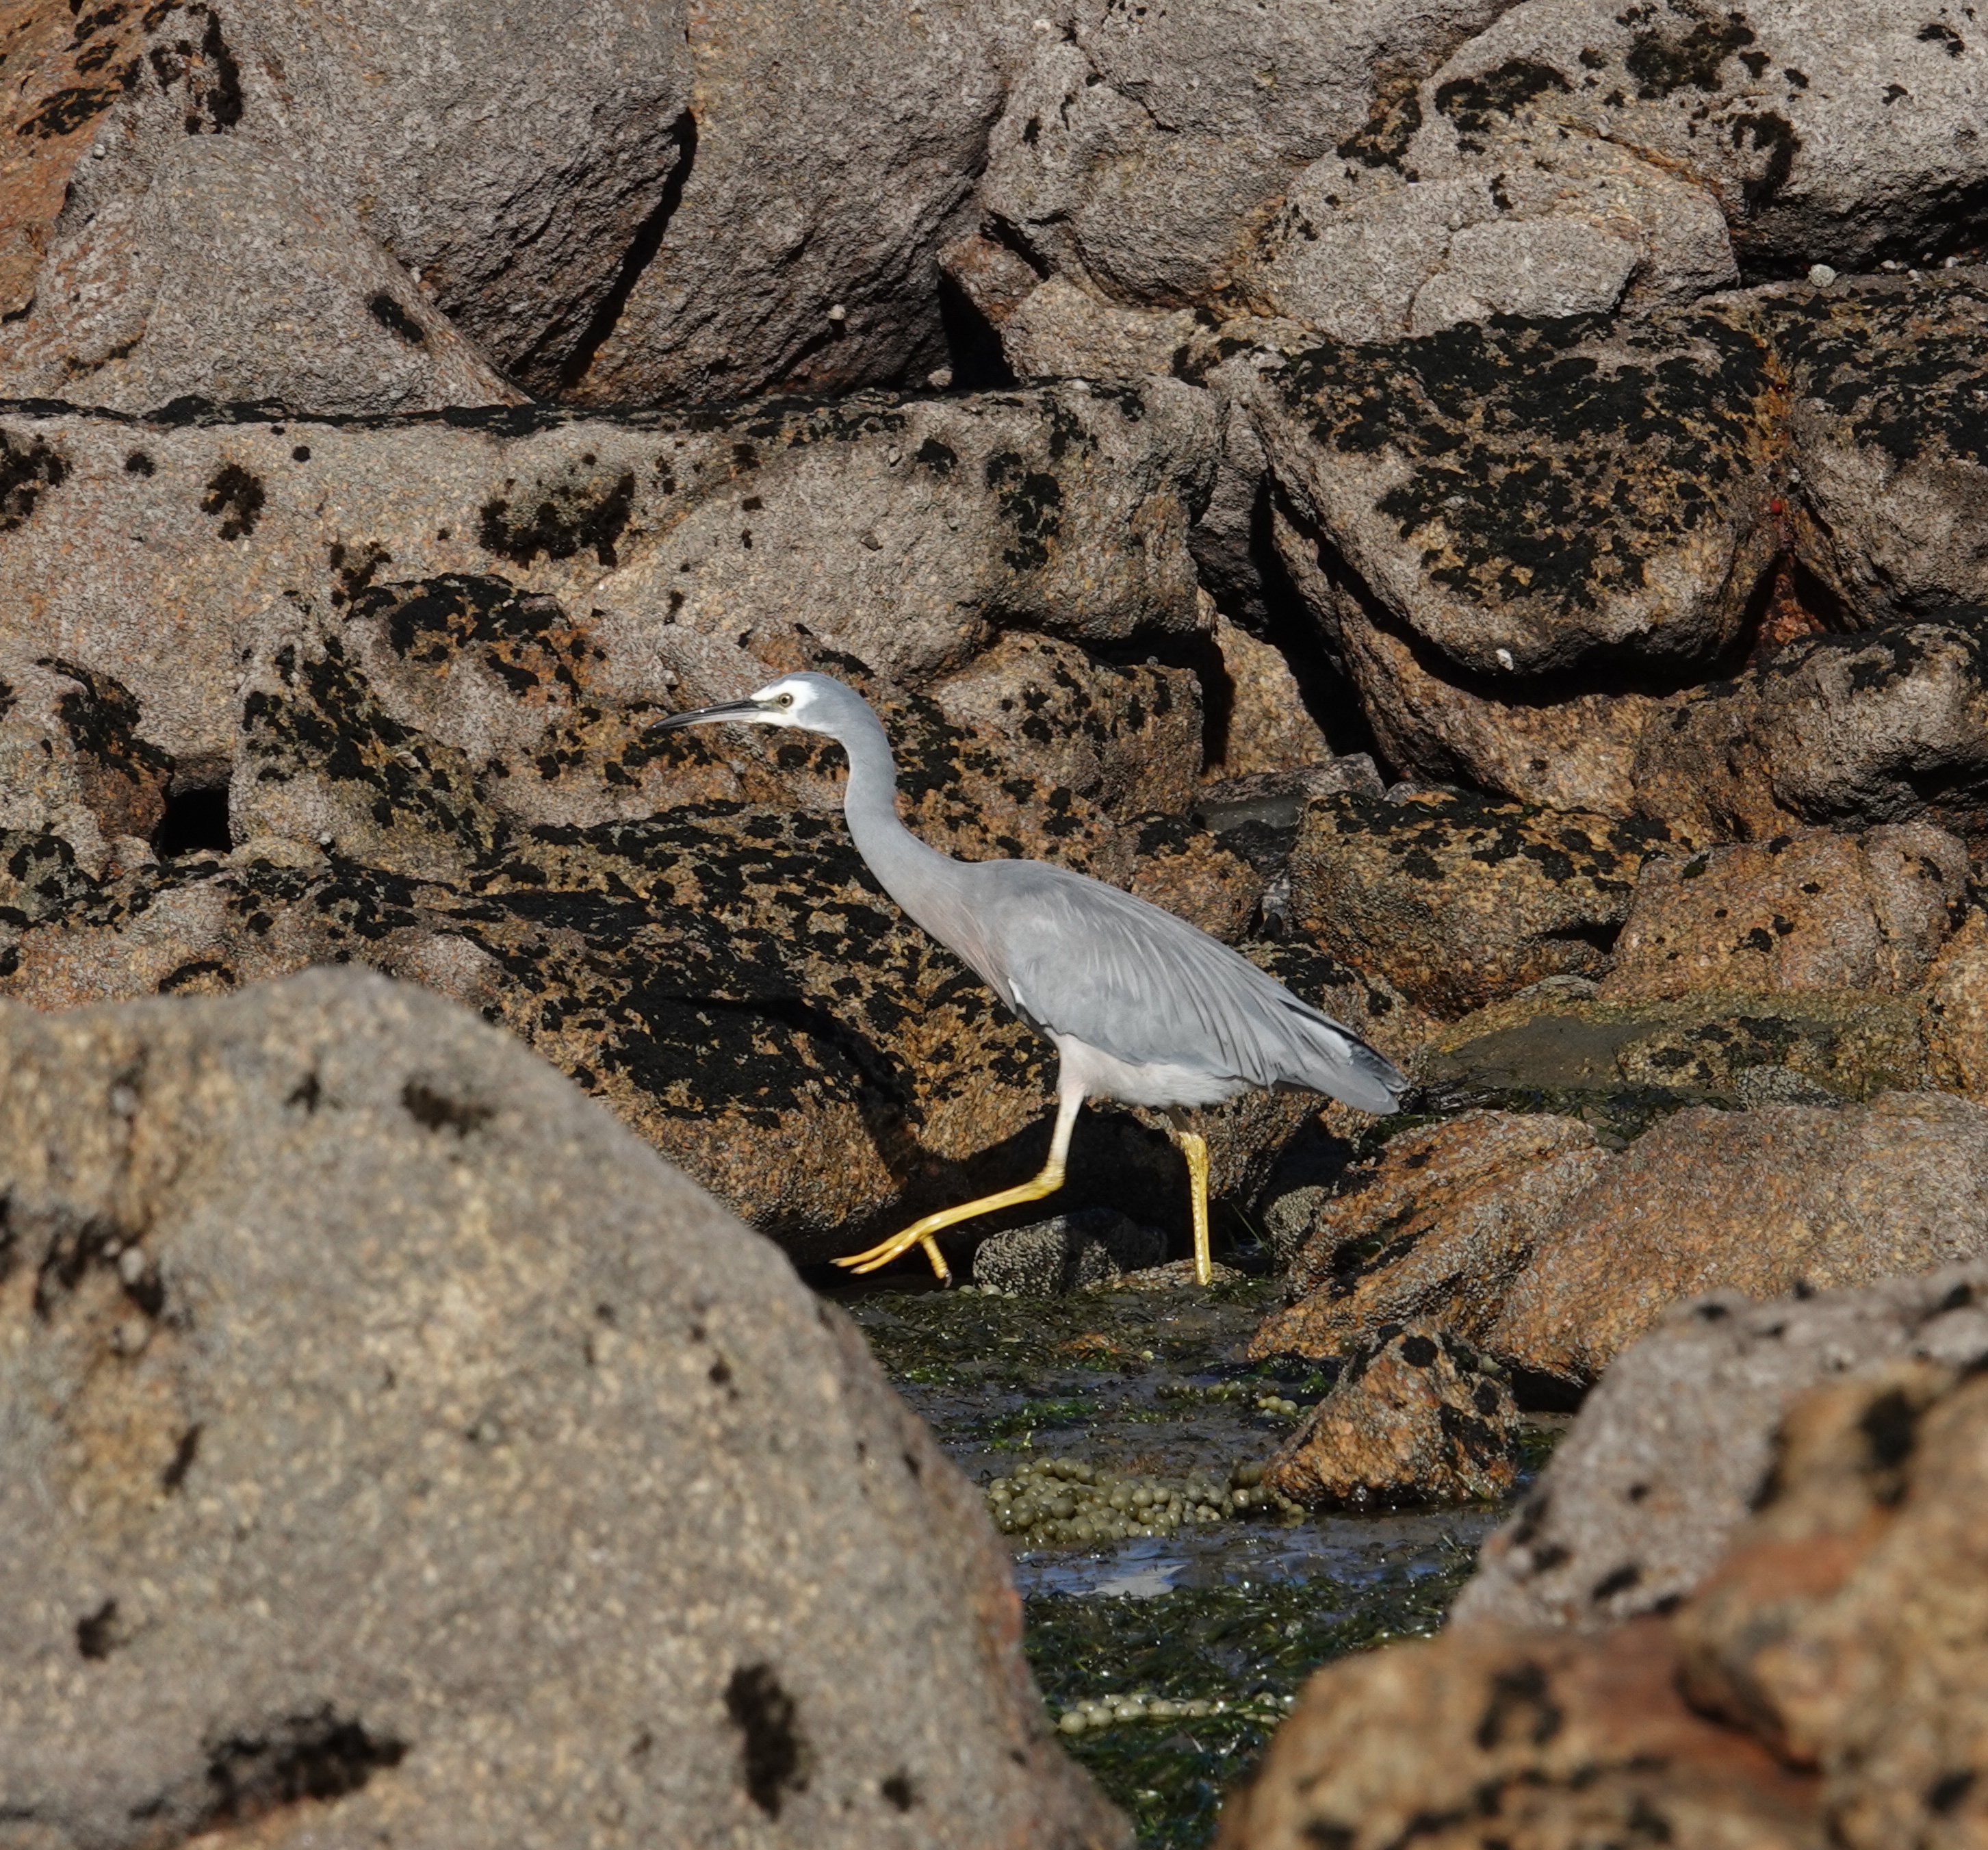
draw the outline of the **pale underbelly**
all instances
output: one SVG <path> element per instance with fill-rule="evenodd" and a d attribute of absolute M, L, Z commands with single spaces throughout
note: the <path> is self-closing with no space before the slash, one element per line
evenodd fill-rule
<path fill-rule="evenodd" d="M 1080 1086 L 1087 1097 L 1108 1097 L 1130 1104 L 1155 1107 L 1196 1107 L 1218 1103 L 1249 1088 L 1247 1082 L 1195 1067 L 1161 1062 L 1130 1064 L 1070 1036 L 1050 1034 L 1059 1051 L 1063 1084 Z"/>

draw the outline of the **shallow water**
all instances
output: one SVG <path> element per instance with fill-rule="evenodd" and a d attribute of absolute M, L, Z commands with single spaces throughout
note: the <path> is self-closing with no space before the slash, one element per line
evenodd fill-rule
<path fill-rule="evenodd" d="M 1184 1850 L 1209 1842 L 1223 1791 L 1246 1774 L 1305 1678 L 1325 1662 L 1386 1641 L 1433 1632 L 1469 1572 L 1478 1544 L 1503 1512 L 1489 1506 L 1278 1518 L 1258 1511 L 1104 1545 L 1017 1548 L 1015 1576 L 1027 1612 L 1026 1649 L 1053 1717 L 1113 1698 L 1158 1698 L 1163 1718 L 1098 1719 L 1065 1736 L 1067 1744 L 1134 1820 L 1142 1845 Z M 1212 1290 L 1085 1292 L 1062 1299 L 1016 1299 L 919 1290 L 837 1291 L 894 1379 L 970 1476 L 983 1485 L 1046 1457 L 1155 1483 L 1231 1476 L 1240 1466 L 1265 1459 L 1330 1384 L 1325 1371 L 1289 1358 L 1249 1365 L 1239 1348 L 1280 1294 L 1270 1280 L 1249 1280 Z M 1298 1404 L 1297 1413 L 1259 1409 L 1259 1400 Z"/>

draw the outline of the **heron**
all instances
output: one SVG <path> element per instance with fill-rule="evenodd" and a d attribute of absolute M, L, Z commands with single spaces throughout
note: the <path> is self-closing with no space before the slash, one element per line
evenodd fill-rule
<path fill-rule="evenodd" d="M 1207 1145 L 1185 1114 L 1253 1089 L 1308 1089 L 1379 1115 L 1394 1111 L 1408 1082 L 1391 1062 L 1351 1030 L 1300 999 L 1242 955 L 1174 914 L 1097 880 L 1026 858 L 960 861 L 921 841 L 898 817 L 896 764 L 882 721 L 857 691 L 824 674 L 786 674 L 743 698 L 674 715 L 649 729 L 651 735 L 718 722 L 789 727 L 824 736 L 841 746 L 849 764 L 843 805 L 851 838 L 868 868 L 903 913 L 969 965 L 1014 1013 L 1054 1044 L 1058 1057 L 1056 1116 L 1046 1164 L 1030 1181 L 928 1215 L 883 1243 L 834 1262 L 858 1273 L 873 1272 L 921 1246 L 942 1285 L 952 1275 L 934 1236 L 952 1225 L 1046 1198 L 1062 1187 L 1073 1125 L 1085 1101 L 1101 1097 L 1165 1111 L 1188 1170 L 1195 1277 L 1204 1287 L 1213 1279 L 1209 1235 Z"/>

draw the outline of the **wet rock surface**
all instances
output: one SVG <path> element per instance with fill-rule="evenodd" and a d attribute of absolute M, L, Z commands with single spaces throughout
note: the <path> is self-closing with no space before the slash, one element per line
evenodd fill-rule
<path fill-rule="evenodd" d="M 1266 1463 L 1330 1388 L 1333 1370 L 1289 1358 L 1253 1364 L 1240 1345 L 1276 1292 L 1270 1280 L 1230 1274 L 1210 1293 L 1147 1274 L 1052 1300 L 981 1294 L 863 1292 L 842 1296 L 889 1374 L 983 1490 L 991 1515 L 1015 1548 L 1032 1666 L 1069 1748 L 1130 1814 L 1144 1844 L 1205 1845 L 1223 1790 L 1251 1767 L 1311 1669 L 1343 1654 L 1435 1628 L 1499 1505 L 1480 1500 L 1459 1507 L 1309 1514 L 1268 1483 Z M 1518 1436 L 1530 1470 L 1551 1447 L 1553 1431 L 1524 1422 Z"/>
<path fill-rule="evenodd" d="M 140 1844 L 253 1822 L 261 1842 L 462 1843 L 539 1832 L 584 1837 L 604 1811 L 674 1842 L 725 1842 L 742 1828 L 792 1843 L 1121 1842 L 1117 1821 L 1060 1753 L 1021 1659 L 1011 1580 L 975 1498 L 886 1385 L 847 1320 L 815 1301 L 779 1257 L 506 1036 L 418 989 L 356 972 L 319 972 L 237 998 L 47 1015 L 0 1010 L 6 1054 L 0 1148 L 11 1215 L 0 1311 L 10 1464 L 0 1490 L 8 1828 L 33 1842 Z"/>

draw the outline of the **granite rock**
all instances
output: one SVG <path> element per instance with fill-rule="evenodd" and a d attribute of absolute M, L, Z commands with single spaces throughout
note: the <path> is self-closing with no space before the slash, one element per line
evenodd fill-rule
<path fill-rule="evenodd" d="M 437 999 L 358 972 L 324 971 L 218 1001 L 162 1001 L 53 1016 L 0 1010 L 8 1080 L 0 1114 L 12 1261 L 0 1296 L 7 1424 L 0 1774 L 20 1841 L 135 1845 L 249 1822 L 262 1843 L 465 1845 L 538 1834 L 583 1838 L 607 1816 L 658 1842 L 840 1844 L 1123 1843 L 1123 1828 L 1056 1747 L 1024 1667 L 1009 1568 L 976 1497 L 887 1386 L 852 1327 L 803 1290 L 783 1260 L 508 1037 Z"/>
<path fill-rule="evenodd" d="M 1925 820 L 1974 840 L 1983 833 L 1983 793 L 1988 788 L 1980 610 L 1956 610 L 1869 631 L 1812 637 L 1790 642 L 1758 666 L 1682 695 L 1648 721 L 1636 749 L 1634 808 L 1712 840 L 1775 837 L 1797 824 L 1852 827 Z"/>
<path fill-rule="evenodd" d="M 1915 1357 L 1963 1366 L 1988 1351 L 1988 1322 L 1976 1301 L 1988 1287 L 1988 1269 L 1976 1262 L 1844 1290 L 1752 1303 L 1729 1291 L 1682 1303 L 1617 1358 L 1583 1404 L 1579 1416 L 1513 1517 L 1487 1541 L 1476 1573 L 1453 1608 L 1457 1621 L 1596 1630 L 1622 1619 L 1667 1610 L 1693 1592 L 1724 1555 L 1773 1481 L 1783 1418 L 1809 1390 L 1845 1375 Z"/>
<path fill-rule="evenodd" d="M 1964 905 L 1969 868 L 1966 844 L 1942 830 L 1922 823 L 1877 827 L 1859 837 L 1807 829 L 1759 842 L 1713 847 L 1689 856 L 1659 855 L 1644 864 L 1601 994 L 1610 999 L 1675 998 L 1700 988 L 1730 988 L 1759 994 L 1816 989 L 1900 993 L 1919 989 Z"/>
<path fill-rule="evenodd" d="M 1516 1415 L 1508 1385 L 1446 1331 L 1432 1324 L 1382 1325 L 1371 1345 L 1351 1355 L 1330 1391 L 1266 1464 L 1263 1482 L 1273 1493 L 1304 1506 L 1359 1508 L 1496 1499 L 1510 1492 L 1517 1476 Z"/>
<path fill-rule="evenodd" d="M 1391 1136 L 1375 1162 L 1346 1174 L 1331 1189 L 1314 1186 L 1286 1283 L 1290 1307 L 1269 1317 L 1249 1342 L 1252 1357 L 1293 1353 L 1322 1359 L 1347 1353 L 1384 1325 L 1420 1319 L 1478 1342 L 1496 1321 L 1509 1287 L 1570 1205 L 1612 1159 L 1588 1125 L 1571 1118 L 1479 1110 Z"/>
<path fill-rule="evenodd" d="M 306 621 L 333 620 L 374 584 L 472 580 L 468 596 L 555 600 L 587 666 L 587 702 L 619 705 L 735 696 L 777 670 L 856 665 L 911 685 L 967 664 L 1002 627 L 1023 627 L 1094 644 L 1195 630 L 1202 621 L 1183 535 L 1213 466 L 1214 432 L 1200 394 L 1157 380 L 1142 395 L 1069 387 L 968 400 L 868 397 L 695 418 L 496 411 L 369 424 L 198 411 L 154 423 L 42 409 L 0 414 L 0 588 L 7 614 L 0 639 L 62 635 L 66 659 L 120 681 L 140 704 L 142 735 L 188 767 L 230 763 L 242 651 Z M 563 714 L 574 702 L 555 678 L 535 698 Z"/>
<path fill-rule="evenodd" d="M 356 413 L 518 400 L 491 362 L 545 387 L 607 306 L 643 222 L 663 203 L 683 150 L 676 134 L 691 87 L 682 10 L 591 0 L 554 44 L 503 8 L 453 7 L 411 29 L 399 13 L 366 0 L 333 19 L 309 8 L 215 3 L 70 13 L 53 5 L 28 8 L 5 93 L 16 129 L 0 189 L 15 206 L 0 274 L 9 319 L 30 303 L 8 346 L 5 390 L 142 410 L 185 394 L 286 401 L 301 409 Z"/>
<path fill-rule="evenodd" d="M 952 0 L 892 0 L 881 7 L 756 5 L 746 0 L 699 0 L 685 33 L 692 94 L 674 185 L 653 212 L 588 343 L 568 360 L 561 384 L 567 396 L 588 404 L 726 402 L 776 391 L 836 391 L 923 379 L 948 358 L 941 310 L 938 252 L 971 228 L 967 205 L 1003 95 L 1002 71 L 1028 30 L 1025 9 Z"/>
<path fill-rule="evenodd" d="M 1631 1342 L 1656 1324 L 1672 1303 L 1719 1290 L 1760 1297 L 1866 1284 L 1976 1256 L 1988 1237 L 1988 1108 L 1944 1094 L 1883 1094 L 1868 1104 L 1827 1108 L 1782 1106 L 1735 1113 L 1689 1108 L 1662 1121 L 1614 1161 L 1574 1202 L 1512 1285 L 1484 1345 L 1501 1361 L 1576 1386 L 1591 1383 Z"/>
<path fill-rule="evenodd" d="M 1290 864 L 1291 918 L 1327 952 L 1381 972 L 1407 996 L 1440 1016 L 1457 1016 L 1553 975 L 1600 976 L 1629 905 L 1638 868 L 1667 838 L 1660 825 L 1627 825 L 1604 817 L 1494 803 L 1460 793 L 1394 802 L 1351 794 L 1324 798 L 1308 805 Z"/>

